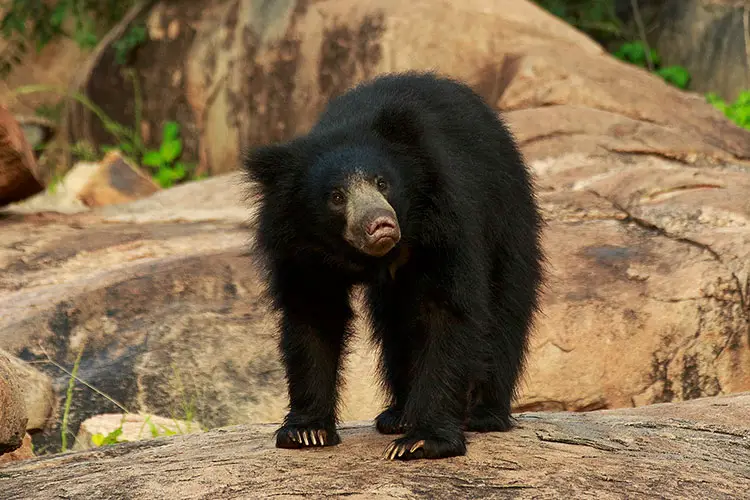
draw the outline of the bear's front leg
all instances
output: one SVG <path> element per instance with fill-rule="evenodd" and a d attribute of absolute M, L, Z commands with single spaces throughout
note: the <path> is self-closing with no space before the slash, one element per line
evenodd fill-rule
<path fill-rule="evenodd" d="M 304 297 L 306 285 L 299 284 L 282 296 L 282 314 L 280 348 L 282 360 L 285 370 L 290 401 L 290 410 L 286 416 L 283 425 L 276 431 L 276 446 L 280 448 L 301 448 L 315 446 L 332 446 L 340 443 L 340 438 L 336 430 L 339 370 L 343 347 L 349 335 L 348 329 L 352 315 L 346 290 L 318 289 Z"/>
<path fill-rule="evenodd" d="M 475 349 L 471 345 L 472 339 L 476 339 L 477 326 L 464 314 L 433 302 L 427 301 L 418 307 L 416 327 L 410 336 L 421 340 L 412 354 L 416 360 L 413 366 L 413 378 L 403 416 L 408 431 L 404 436 L 393 441 L 385 451 L 386 458 L 406 460 L 424 458 L 433 459 L 464 455 L 466 451 L 466 443 L 462 423 L 467 403 L 469 381 L 475 359 Z"/>

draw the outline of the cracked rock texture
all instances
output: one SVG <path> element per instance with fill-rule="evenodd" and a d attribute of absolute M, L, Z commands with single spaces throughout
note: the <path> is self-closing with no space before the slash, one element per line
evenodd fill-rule
<path fill-rule="evenodd" d="M 199 85 L 190 95 L 207 136 L 201 138 L 204 164 L 217 171 L 236 167 L 238 146 L 283 136 L 310 123 L 322 99 L 371 74 L 429 64 L 468 81 L 505 114 L 538 178 L 539 196 L 548 223 L 544 242 L 550 261 L 548 282 L 517 410 L 585 410 L 637 406 L 750 390 L 750 134 L 732 124 L 698 96 L 680 91 L 639 69 L 614 60 L 584 36 L 526 1 L 385 2 L 275 2 L 262 16 L 252 10 L 261 3 L 231 1 L 202 14 L 187 67 L 220 38 L 240 31 L 260 37 L 252 88 L 228 98 L 236 74 L 210 92 Z M 70 369 L 80 349 L 84 349 L 78 375 L 131 411 L 184 419 L 188 413 L 207 427 L 280 420 L 285 412 L 286 392 L 275 344 L 275 323 L 258 300 L 259 284 L 244 250 L 252 237 L 252 196 L 245 202 L 237 174 L 231 173 L 153 194 L 139 201 L 71 214 L 39 213 L 31 206 L 15 205 L 0 220 L 0 347 L 26 360 L 51 359 Z M 367 345 L 366 325 L 360 321 L 358 339 L 348 360 L 342 419 L 370 419 L 382 408 L 373 378 L 375 353 Z M 76 385 L 70 418 L 71 434 L 89 416 L 123 410 L 82 385 Z M 289 73 L 271 70 L 289 59 L 279 47 L 300 50 L 299 66 Z M 45 364 L 61 402 L 68 376 Z M 33 438 L 54 450 L 60 431 L 53 426 Z M 217 64 L 213 76 L 251 59 L 244 56 Z M 364 67 L 354 46 L 380 55 Z M 169 2 L 160 2 L 150 16 L 167 16 Z M 233 138 L 236 131 L 257 133 L 244 144 Z M 267 101 L 281 89 L 292 89 L 283 102 Z M 298 121 L 281 128 L 281 113 Z M 215 57 L 231 57 L 230 49 L 218 51 Z M 167 35 L 148 43 L 172 43 Z M 245 122 L 227 125 L 228 115 Z M 373 42 L 367 29 L 380 33 Z M 343 76 L 333 68 L 352 69 Z"/>
<path fill-rule="evenodd" d="M 391 462 L 381 456 L 391 437 L 378 434 L 369 422 L 352 422 L 341 426 L 342 443 L 331 449 L 285 450 L 274 448 L 272 425 L 245 425 L 196 434 L 130 443 L 108 448 L 38 458 L 0 468 L 0 488 L 5 499 L 89 499 L 95 490 L 97 498 L 153 498 L 216 499 L 241 498 L 344 497 L 359 499 L 412 498 L 523 498 L 546 499 L 594 497 L 604 499 L 645 498 L 722 500 L 740 498 L 750 490 L 750 428 L 747 417 L 750 412 L 750 393 L 638 408 L 577 413 L 526 413 L 518 416 L 519 427 L 508 433 L 469 434 L 468 455 L 439 461 Z"/>

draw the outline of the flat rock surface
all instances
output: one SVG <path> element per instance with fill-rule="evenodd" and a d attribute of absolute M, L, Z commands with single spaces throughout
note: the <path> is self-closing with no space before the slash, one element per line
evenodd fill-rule
<path fill-rule="evenodd" d="M 469 434 L 468 455 L 436 461 L 388 462 L 381 455 L 391 438 L 376 433 L 369 422 L 353 422 L 341 426 L 342 444 L 334 448 L 306 450 L 276 450 L 271 437 L 275 427 L 270 425 L 237 426 L 199 434 L 159 439 L 29 460 L 0 469 L 0 489 L 6 499 L 150 498 L 214 499 L 247 498 L 345 497 L 362 499 L 409 498 L 578 498 L 588 496 L 604 499 L 655 497 L 669 499 L 735 499 L 750 490 L 750 393 L 628 410 L 614 410 L 585 413 L 529 413 L 518 415 L 519 427 L 508 433 Z"/>

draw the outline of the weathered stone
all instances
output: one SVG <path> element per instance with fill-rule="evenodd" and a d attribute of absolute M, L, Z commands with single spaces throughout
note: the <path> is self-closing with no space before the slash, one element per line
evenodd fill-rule
<path fill-rule="evenodd" d="M 52 386 L 52 381 L 50 377 L 23 361 L 11 355 L 0 349 L 0 355 L 7 359 L 10 370 L 14 372 L 20 383 L 28 417 L 28 421 L 26 425 L 26 430 L 41 430 L 45 428 L 49 420 L 55 413 L 57 402 Z"/>
<path fill-rule="evenodd" d="M 29 197 L 43 190 L 44 186 L 39 178 L 35 159 L 32 151 L 18 122 L 4 106 L 0 106 L 0 207 Z"/>
<path fill-rule="evenodd" d="M 187 434 L 201 431 L 201 424 L 196 421 L 187 421 L 168 418 L 156 415 L 138 414 L 102 414 L 90 418 L 81 423 L 73 448 L 75 450 L 89 449 L 101 445 L 96 443 L 96 440 L 108 437 L 115 432 L 119 433 L 115 438 L 117 442 L 130 442 L 177 434 Z"/>
<path fill-rule="evenodd" d="M 4 353 L 0 351 L 0 454 L 14 451 L 20 447 L 25 433 L 28 419 L 20 381 L 11 367 L 10 361 Z"/>
<path fill-rule="evenodd" d="M 378 434 L 369 422 L 350 422 L 341 426 L 342 444 L 332 448 L 301 450 L 282 450 L 274 447 L 274 425 L 241 426 L 202 433 L 126 444 L 55 457 L 41 457 L 5 467 L 0 475 L 0 490 L 8 500 L 27 498 L 32 491 L 35 499 L 88 499 L 95 488 L 98 498 L 213 498 L 343 497 L 359 499 L 425 498 L 518 498 L 548 499 L 594 497 L 601 499 L 640 498 L 685 498 L 728 499 L 743 498 L 750 489 L 750 450 L 747 445 L 749 434 L 750 393 L 631 409 L 576 413 L 528 413 L 518 415 L 519 427 L 507 433 L 470 434 L 467 456 L 415 463 L 398 463 L 383 459 L 383 451 L 393 437 Z"/>
<path fill-rule="evenodd" d="M 31 338 L 40 339 L 47 353 L 69 368 L 83 342 L 87 342 L 79 375 L 132 410 L 171 415 L 188 403 L 195 417 L 210 428 L 234 423 L 277 421 L 283 416 L 287 398 L 282 371 L 277 358 L 275 321 L 264 308 L 255 271 L 244 254 L 251 233 L 243 226 L 253 208 L 245 209 L 237 173 L 170 189 L 133 203 L 74 216 L 11 216 L 3 231 L 5 249 L 0 280 L 0 345 L 31 360 L 45 357 Z M 539 176 L 540 197 L 548 222 L 544 240 L 551 263 L 550 278 L 518 408 L 582 410 L 626 406 L 732 392 L 750 388 L 750 356 L 743 288 L 750 244 L 743 190 L 748 189 L 750 173 L 729 167 L 697 168 L 656 157 L 614 155 L 602 157 L 581 155 L 531 161 Z M 343 417 L 349 419 L 372 418 L 383 405 L 373 377 L 376 352 L 367 347 L 367 325 L 359 319 L 359 335 L 347 364 Z M 77 385 L 71 411 L 71 428 L 88 416 L 115 409 L 107 400 Z M 58 390 L 63 391 L 68 377 L 52 371 Z M 702 245 L 700 237 L 712 242 L 710 248 Z"/>
<path fill-rule="evenodd" d="M 42 212 L 50 210 L 63 213 L 74 213 L 85 212 L 88 208 L 122 204 L 149 196 L 161 189 L 151 178 L 117 151 L 111 151 L 99 162 L 81 162 L 76 164 L 55 187 L 12 206 L 12 210 L 27 213 Z"/>
<path fill-rule="evenodd" d="M 160 190 L 159 186 L 138 167 L 132 164 L 117 151 L 112 151 L 104 157 L 77 195 L 84 205 L 92 207 L 124 203 L 148 196 Z"/>
<path fill-rule="evenodd" d="M 27 432 L 23 438 L 21 446 L 13 451 L 0 455 L 0 467 L 1 467 L 10 463 L 29 459 L 34 457 L 32 441 L 30 436 Z"/>

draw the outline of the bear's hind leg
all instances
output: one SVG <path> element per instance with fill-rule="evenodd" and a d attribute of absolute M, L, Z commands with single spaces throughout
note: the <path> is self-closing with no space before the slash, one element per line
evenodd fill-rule
<path fill-rule="evenodd" d="M 492 381 L 496 388 L 492 389 L 488 384 L 483 384 L 476 390 L 481 399 L 471 409 L 464 427 L 465 430 L 471 432 L 504 432 L 513 429 L 513 421 L 510 412 L 511 395 L 502 394 L 497 388 L 498 382 Z"/>
<path fill-rule="evenodd" d="M 538 306 L 537 290 L 540 280 L 539 262 L 531 260 L 517 263 L 497 262 L 493 275 L 494 281 L 492 307 L 493 324 L 488 344 L 492 346 L 493 354 L 489 362 L 489 377 L 478 389 L 478 401 L 471 411 L 465 429 L 474 432 L 507 431 L 513 428 L 514 420 L 511 415 L 512 404 L 525 359 L 528 339 L 534 315 Z"/>

